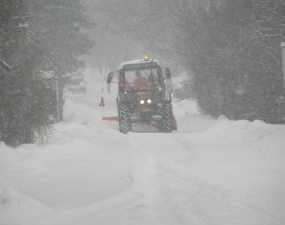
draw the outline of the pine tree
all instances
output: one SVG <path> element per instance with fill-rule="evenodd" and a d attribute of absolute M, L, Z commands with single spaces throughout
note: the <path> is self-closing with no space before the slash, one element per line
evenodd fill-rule
<path fill-rule="evenodd" d="M 91 21 L 85 13 L 86 8 L 80 0 L 35 0 L 30 3 L 35 13 L 30 19 L 29 21 L 32 25 L 32 29 L 36 31 L 39 38 L 38 39 L 42 46 L 43 55 L 50 62 L 50 68 L 58 74 L 65 76 L 68 74 L 74 73 L 81 68 L 84 68 L 84 61 L 79 59 L 79 57 L 86 54 L 90 54 L 93 44 L 84 30 L 94 28 L 95 23 Z M 75 82 L 79 82 L 81 79 L 77 80 L 78 76 L 75 77 Z M 73 79 L 70 76 L 64 78 Z"/>
<path fill-rule="evenodd" d="M 16 1 L 1 1 L 2 10 L 0 19 L 1 29 L 0 39 L 1 37 L 0 59 L 8 65 L 8 69 L 4 67 L 0 72 L 0 90 L 1 94 L 0 103 L 0 121 L 1 139 L 7 144 L 13 146 L 17 146 L 22 143 L 34 143 L 36 136 L 41 136 L 49 132 L 48 121 L 48 116 L 46 108 L 39 107 L 34 103 L 41 98 L 37 95 L 44 87 L 44 83 L 34 79 L 36 65 L 42 62 L 37 56 L 37 50 L 30 37 L 31 35 L 28 30 L 28 20 L 30 13 L 28 6 L 25 1 L 18 0 Z M 36 115 L 40 114 L 40 118 L 36 119 Z"/>
<path fill-rule="evenodd" d="M 0 107 L 0 131 L 1 135 L 0 140 L 11 146 L 15 147 L 23 143 L 43 142 L 52 134 L 51 125 L 53 121 L 51 118 L 56 116 L 62 118 L 62 112 L 63 98 L 57 99 L 57 94 L 54 86 L 61 86 L 58 95 L 62 96 L 63 87 L 65 82 L 64 75 L 74 71 L 83 66 L 83 62 L 78 59 L 80 55 L 87 53 L 91 46 L 91 43 L 85 35 L 81 33 L 81 28 L 88 28 L 89 23 L 84 15 L 84 8 L 79 1 L 31 1 L 17 0 L 13 1 L 5 0 L 1 0 L 0 5 L 1 9 L 5 9 L 0 12 Z M 61 106 L 61 110 L 57 110 L 58 102 Z"/>

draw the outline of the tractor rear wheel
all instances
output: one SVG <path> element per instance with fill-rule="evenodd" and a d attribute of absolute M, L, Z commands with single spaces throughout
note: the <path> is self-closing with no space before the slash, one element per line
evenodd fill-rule
<path fill-rule="evenodd" d="M 129 110 L 127 106 L 123 104 L 121 104 L 119 108 L 119 129 L 121 133 L 125 133 L 125 134 L 129 132 L 131 130 L 131 126 L 130 119 Z"/>
<path fill-rule="evenodd" d="M 172 114 L 172 110 L 171 103 L 168 101 L 167 101 L 163 103 L 162 116 L 162 120 L 161 127 L 163 132 L 170 133 L 172 132 L 172 116 L 173 118 Z"/>

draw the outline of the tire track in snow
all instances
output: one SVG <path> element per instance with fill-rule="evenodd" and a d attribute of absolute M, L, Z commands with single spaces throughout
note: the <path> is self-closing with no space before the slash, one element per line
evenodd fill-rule
<path fill-rule="evenodd" d="M 141 173 L 145 175 L 138 178 L 144 185 L 148 186 L 148 188 L 153 190 L 147 193 L 147 196 L 155 201 L 156 209 L 160 214 L 161 217 L 168 215 L 168 221 L 173 221 L 168 224 L 189 224 L 189 221 L 194 224 L 203 224 L 202 221 L 207 217 L 207 224 L 215 224 L 214 219 L 207 215 L 206 211 L 199 207 L 199 200 L 194 201 L 195 206 L 188 209 L 184 207 L 190 201 L 191 197 L 199 196 L 202 188 L 194 183 L 185 181 L 179 178 L 180 177 L 171 176 L 169 170 L 173 169 L 173 160 L 176 160 L 181 157 L 173 157 L 170 155 L 159 157 L 150 153 L 151 152 L 148 146 L 144 146 L 144 141 L 133 137 L 132 138 L 131 142 L 145 154 L 149 159 L 145 168 Z M 172 135 L 167 135 L 168 141 L 165 142 L 165 146 L 161 146 L 162 149 L 172 148 L 169 144 Z M 174 143 L 181 149 L 189 148 L 188 144 L 185 142 Z M 148 140 L 156 139 L 156 137 L 147 137 Z M 193 156 L 191 152 L 189 157 Z M 166 151 L 168 155 L 170 153 Z"/>
<path fill-rule="evenodd" d="M 180 192 L 185 192 L 184 196 L 188 193 L 188 201 L 195 199 L 199 202 L 203 202 L 203 204 L 188 204 L 192 207 L 192 212 L 203 211 L 202 208 L 207 209 L 207 205 L 215 207 L 215 203 L 219 203 L 226 212 L 229 208 L 232 211 L 231 216 L 222 215 L 221 210 L 214 210 L 210 208 L 205 212 L 196 213 L 204 216 L 203 220 L 205 219 L 205 215 L 209 216 L 209 221 L 205 224 L 215 224 L 215 219 L 220 212 L 221 216 L 217 221 L 222 221 L 224 217 L 228 217 L 229 221 L 231 221 L 233 217 L 237 222 L 240 217 L 253 217 L 262 224 L 268 224 L 267 221 L 274 221 L 274 224 L 285 224 L 285 218 L 279 215 L 283 215 L 282 210 L 278 204 L 267 199 L 247 193 L 237 192 L 224 187 L 214 182 L 211 182 L 200 177 L 199 174 L 195 174 L 188 170 L 184 165 L 178 164 L 177 161 L 171 163 L 163 161 L 160 161 L 160 167 L 166 177 L 160 181 L 167 183 L 163 187 L 168 188 L 169 192 L 174 192 L 175 189 L 179 190 L 174 195 Z M 170 137 L 186 146 L 190 146 L 185 140 L 185 138 L 180 139 L 178 135 L 171 135 Z M 194 187 L 196 187 L 197 193 L 196 195 L 191 195 L 193 192 L 188 191 Z M 177 199 L 180 198 L 176 195 L 173 199 L 173 203 L 176 204 L 176 208 L 178 208 Z M 193 221 L 193 218 L 189 218 L 184 221 Z M 198 219 L 196 224 L 201 224 L 202 221 Z M 240 223 L 241 224 L 251 222 L 246 220 Z M 177 183 L 181 183 L 180 187 Z M 212 205 L 208 203 L 212 201 Z M 183 208 L 184 204 L 180 204 Z"/>
<path fill-rule="evenodd" d="M 144 150 L 144 146 L 136 139 L 141 137 L 136 134 L 128 134 L 129 141 L 130 141 L 138 152 L 139 152 L 141 160 L 136 170 L 132 175 L 134 180 L 136 184 L 136 190 L 143 196 L 146 201 L 146 206 L 151 209 L 158 223 L 156 224 L 168 224 L 170 225 L 175 224 L 179 225 L 185 224 L 180 220 L 180 216 L 175 214 L 177 213 L 170 207 L 169 208 L 168 200 L 161 190 L 162 190 L 161 183 L 159 180 L 160 170 L 160 166 L 155 157 L 146 151 Z M 149 134 L 145 134 L 144 138 L 145 136 L 148 140 Z"/>
<path fill-rule="evenodd" d="M 165 150 L 165 155 L 158 154 L 151 147 L 152 145 L 156 146 L 155 141 L 159 136 L 159 134 L 155 135 L 144 134 L 143 137 L 132 134 L 129 137 L 133 145 L 146 155 L 148 159 L 144 169 L 140 172 L 145 176 L 135 177 L 151 190 L 145 194 L 155 201 L 156 209 L 161 215 L 166 214 L 174 221 L 180 221 L 180 224 L 187 224 L 190 220 L 194 224 L 220 224 L 219 221 L 226 221 L 230 224 L 246 224 L 255 221 L 261 224 L 267 224 L 267 220 L 274 224 L 284 224 L 284 219 L 277 215 L 282 215 L 278 205 L 263 198 L 244 193 L 231 190 L 214 182 L 204 179 L 197 174 L 187 170 L 187 166 L 179 163 L 186 156 L 186 163 L 191 163 L 198 155 L 189 147 L 189 142 L 185 141 L 175 134 L 169 134 L 165 140 L 165 145 L 160 147 Z M 166 150 L 172 147 L 169 142 L 173 141 L 178 146 L 177 156 L 172 157 L 173 152 Z M 186 151 L 188 155 L 184 155 Z"/>
<path fill-rule="evenodd" d="M 203 179 L 190 171 L 186 171 L 180 167 L 175 167 L 174 165 L 170 168 L 166 165 L 161 164 L 164 176 L 161 182 L 165 182 L 164 187 L 170 193 L 171 199 L 176 206 L 176 208 L 180 208 L 186 219 L 189 215 L 183 209 L 188 202 L 189 208 L 193 213 L 194 217 L 197 216 L 197 224 L 201 224 L 201 221 L 199 220 L 199 215 L 203 215 L 204 218 L 200 218 L 200 219 L 204 220 L 206 215 L 211 223 L 209 224 L 214 224 L 215 218 L 220 217 L 217 221 L 222 221 L 235 219 L 236 220 L 240 220 L 240 224 L 244 224 L 251 221 L 243 221 L 238 218 L 255 218 L 255 221 L 259 221 L 259 224 L 267 224 L 267 221 L 276 221 L 272 224 L 284 224 L 285 219 L 277 215 L 282 215 L 282 211 L 276 203 L 268 201 L 267 199 L 251 195 L 247 193 L 243 193 L 227 189 L 215 183 Z M 228 215 L 221 213 L 223 210 L 231 213 Z M 189 190 L 196 190 L 196 194 L 194 194 Z M 182 201 L 177 203 L 177 199 L 181 199 Z M 188 217 L 185 221 L 189 221 Z M 220 208 L 216 208 L 218 205 Z"/>

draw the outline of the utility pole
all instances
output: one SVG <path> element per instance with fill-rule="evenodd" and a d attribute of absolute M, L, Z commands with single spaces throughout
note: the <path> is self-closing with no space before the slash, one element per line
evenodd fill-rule
<path fill-rule="evenodd" d="M 57 113 L 57 122 L 61 121 L 60 120 L 59 115 L 59 91 L 58 80 L 56 77 L 56 97 L 57 107 L 56 105 Z"/>
<path fill-rule="evenodd" d="M 282 44 L 281 42 L 282 56 L 282 67 L 284 82 L 284 90 L 285 88 L 285 42 L 283 42 Z"/>

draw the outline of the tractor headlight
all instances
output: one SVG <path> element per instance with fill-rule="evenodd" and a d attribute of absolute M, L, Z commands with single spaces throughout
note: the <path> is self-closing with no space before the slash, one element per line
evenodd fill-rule
<path fill-rule="evenodd" d="M 140 100 L 140 104 L 142 105 L 146 102 L 144 100 Z"/>
<path fill-rule="evenodd" d="M 153 103 L 152 102 L 151 99 L 148 99 L 147 102 L 149 104 Z"/>

